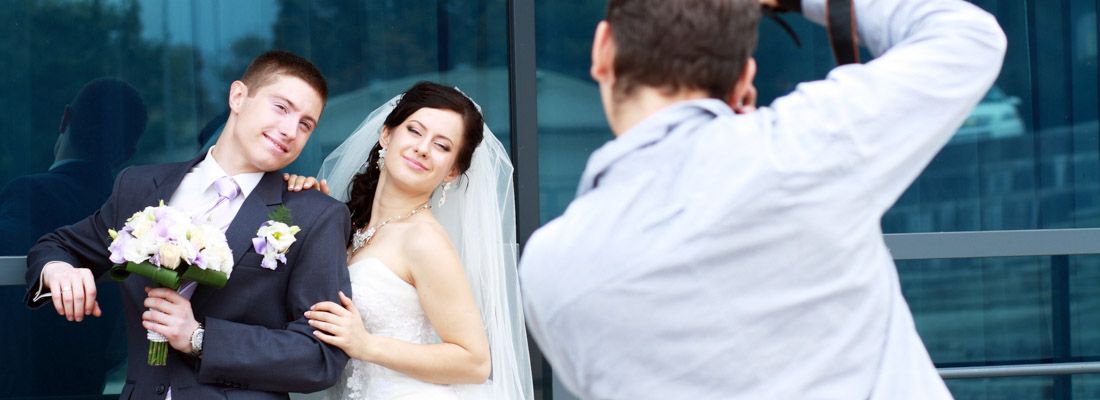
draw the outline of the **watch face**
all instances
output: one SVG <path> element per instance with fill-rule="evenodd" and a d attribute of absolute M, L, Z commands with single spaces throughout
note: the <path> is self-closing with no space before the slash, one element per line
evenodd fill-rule
<path fill-rule="evenodd" d="M 204 329 L 200 328 L 193 333 L 192 337 L 191 344 L 193 348 L 192 351 L 193 353 L 197 353 L 202 351 L 202 346 L 204 333 Z"/>

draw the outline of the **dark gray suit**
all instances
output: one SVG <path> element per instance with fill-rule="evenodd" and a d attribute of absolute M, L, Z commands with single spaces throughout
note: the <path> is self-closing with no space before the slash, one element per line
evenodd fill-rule
<path fill-rule="evenodd" d="M 316 339 L 302 313 L 319 301 L 336 301 L 339 289 L 350 295 L 345 248 L 350 232 L 350 218 L 346 206 L 316 191 L 287 192 L 280 173 L 266 173 L 244 202 L 225 234 L 237 261 L 228 284 L 221 290 L 200 286 L 190 299 L 196 318 L 205 325 L 204 354 L 200 360 L 172 349 L 165 367 L 146 366 L 147 343 L 141 321 L 145 296 L 143 288 L 152 284 L 147 279 L 132 275 L 120 285 L 127 322 L 128 363 L 127 380 L 120 399 L 162 399 L 170 385 L 175 400 L 191 399 L 244 398 L 267 399 L 288 398 L 287 392 L 313 392 L 335 384 L 348 360 L 345 353 Z M 42 268 L 48 261 L 64 261 L 78 267 L 90 268 L 97 278 L 113 265 L 108 259 L 108 229 L 119 229 L 134 212 L 170 199 L 186 173 L 206 155 L 188 162 L 134 167 L 120 172 L 111 195 L 93 216 L 44 236 L 28 254 L 28 305 L 35 308 L 49 301 L 30 302 Z M 273 271 L 259 267 L 262 257 L 252 249 L 251 239 L 272 210 L 282 204 L 293 212 L 293 223 L 302 228 L 287 255 L 287 262 Z"/>

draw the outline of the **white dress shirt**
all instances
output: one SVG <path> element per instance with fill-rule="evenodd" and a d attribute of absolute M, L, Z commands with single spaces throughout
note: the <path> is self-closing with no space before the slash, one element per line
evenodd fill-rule
<path fill-rule="evenodd" d="M 199 162 L 185 175 L 172 197 L 166 204 L 182 211 L 188 215 L 195 216 L 201 215 L 212 207 L 219 197 L 213 183 L 218 179 L 228 175 L 215 159 L 213 153 L 213 146 L 208 150 L 206 158 Z M 229 215 L 231 219 L 239 210 L 247 197 L 255 188 L 263 176 L 264 172 L 244 173 L 231 176 L 241 189 L 241 194 L 231 201 Z"/>
<path fill-rule="evenodd" d="M 855 6 L 861 39 L 878 58 L 866 64 L 836 67 L 825 80 L 800 84 L 795 91 L 753 114 L 737 115 L 718 100 L 686 101 L 659 111 L 596 151 L 590 158 L 576 198 L 562 215 L 537 231 L 527 243 L 520 270 L 529 329 L 564 386 L 586 399 L 941 399 L 951 398 L 921 341 L 899 286 L 896 268 L 880 234 L 880 218 L 946 142 L 997 77 L 1006 45 L 1003 33 L 990 14 L 959 0 L 856 0 Z M 824 0 L 803 0 L 805 17 L 823 23 Z"/>

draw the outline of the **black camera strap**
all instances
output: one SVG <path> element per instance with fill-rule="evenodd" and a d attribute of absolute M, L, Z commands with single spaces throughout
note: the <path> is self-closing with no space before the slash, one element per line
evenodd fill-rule
<path fill-rule="evenodd" d="M 858 33 L 857 32 L 855 11 L 851 0 L 828 0 L 826 4 L 827 24 L 827 29 L 832 50 L 838 65 L 842 65 L 854 63 L 859 63 Z"/>
<path fill-rule="evenodd" d="M 851 0 L 826 0 L 826 27 L 833 55 L 839 65 L 859 63 L 858 32 L 857 34 L 855 11 Z M 799 40 L 789 25 L 775 14 L 775 12 L 802 12 L 801 0 L 778 0 L 779 8 L 774 10 L 768 8 L 764 9 L 766 15 L 774 19 L 794 40 L 796 44 L 800 46 Z"/>

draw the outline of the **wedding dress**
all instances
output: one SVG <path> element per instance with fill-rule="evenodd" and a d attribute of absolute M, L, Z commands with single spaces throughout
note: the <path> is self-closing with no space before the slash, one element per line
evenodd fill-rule
<path fill-rule="evenodd" d="M 416 290 L 413 286 L 398 277 L 377 258 L 370 257 L 348 265 L 354 297 L 353 301 L 361 314 L 366 329 L 374 335 L 379 335 L 419 344 L 439 343 L 439 339 L 420 305 Z M 326 393 L 330 399 L 352 399 L 451 400 L 482 398 L 476 395 L 476 388 L 465 385 L 452 386 L 428 383 L 373 363 L 351 359 L 339 382 Z"/>
<path fill-rule="evenodd" d="M 456 180 L 444 206 L 432 208 L 432 214 L 445 230 L 457 250 L 486 329 L 491 359 L 491 377 L 482 385 L 439 385 L 425 382 L 375 364 L 355 359 L 350 360 L 339 383 L 325 393 L 329 399 L 455 399 L 530 400 L 534 399 L 529 354 L 516 268 L 516 233 L 512 165 L 502 144 L 485 125 L 484 138 L 475 150 L 468 171 Z M 378 259 L 366 258 L 349 266 L 354 302 L 361 314 L 368 332 L 414 343 L 438 343 L 439 339 L 420 305 L 415 288 L 397 276 Z M 363 168 L 370 150 L 377 142 L 384 119 L 395 107 L 401 96 L 397 96 L 371 113 L 355 132 L 326 158 L 317 177 L 327 179 L 334 198 L 347 202 L 349 183 Z M 430 202 L 436 204 L 441 191 L 437 191 Z"/>

